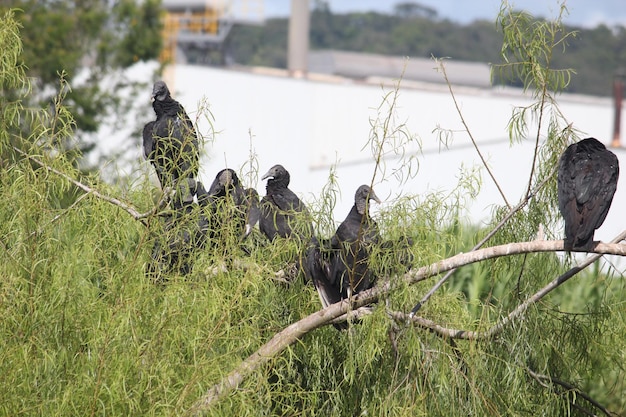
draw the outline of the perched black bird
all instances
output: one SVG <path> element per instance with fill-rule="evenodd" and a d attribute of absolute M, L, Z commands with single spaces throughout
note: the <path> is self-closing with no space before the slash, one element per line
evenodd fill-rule
<path fill-rule="evenodd" d="M 345 220 L 341 223 L 331 241 L 331 246 L 339 252 L 331 260 L 330 276 L 329 282 L 338 288 L 343 298 L 348 298 L 352 295 L 372 287 L 375 283 L 375 277 L 369 267 L 369 258 L 372 246 L 380 242 L 379 228 L 369 215 L 369 201 L 373 200 L 380 204 L 380 200 L 369 186 L 361 185 L 355 193 L 355 203 Z"/>
<path fill-rule="evenodd" d="M 230 225 L 234 226 L 238 236 L 241 240 L 248 235 L 258 220 L 259 216 L 258 199 L 258 193 L 253 189 L 248 189 L 244 190 L 235 171 L 231 169 L 222 169 L 216 176 L 208 191 L 208 200 L 212 214 L 213 219 L 216 220 L 213 225 L 214 232 L 224 229 L 226 221 Z"/>
<path fill-rule="evenodd" d="M 158 81 L 153 85 L 152 98 L 152 105 L 157 119 L 146 124 L 143 130 L 143 141 L 144 155 L 153 165 L 162 188 L 171 187 L 175 189 L 180 186 L 188 188 L 179 199 L 189 201 L 188 193 L 192 196 L 195 191 L 195 179 L 198 173 L 199 163 L 198 138 L 193 123 L 180 103 L 173 99 L 167 86 L 163 81 Z M 180 179 L 189 180 L 181 183 Z"/>
<path fill-rule="evenodd" d="M 595 245 L 593 238 L 595 230 L 601 226 L 606 217 L 616 190 L 619 172 L 618 159 L 611 151 L 607 150 L 603 144 L 594 138 L 586 138 L 577 143 L 570 145 L 560 157 L 558 171 L 558 198 L 560 211 L 565 221 L 565 250 L 591 250 Z"/>
<path fill-rule="evenodd" d="M 173 272 L 185 275 L 191 272 L 196 252 L 204 247 L 209 226 L 208 219 L 196 204 L 185 205 L 182 209 L 171 213 L 165 218 L 161 232 L 155 238 L 155 242 L 152 251 L 151 259 L 147 267 L 147 274 L 155 282 L 166 282 L 166 276 Z"/>
<path fill-rule="evenodd" d="M 236 203 L 243 202 L 245 192 L 235 171 L 229 168 L 227 168 L 219 171 L 211 185 L 208 192 L 209 196 L 216 197 L 225 197 L 228 195 L 232 195 Z"/>
<path fill-rule="evenodd" d="M 333 259 L 338 255 L 338 251 L 331 248 L 330 241 L 326 240 L 319 241 L 314 235 L 308 243 L 303 259 L 302 266 L 306 279 L 311 281 L 316 289 L 323 309 L 342 300 L 342 295 L 339 287 L 334 285 L 330 280 Z M 332 324 L 339 330 L 343 330 L 348 328 L 347 323 L 343 322 Z"/>
<path fill-rule="evenodd" d="M 317 237 L 313 236 L 307 246 L 304 257 L 303 268 L 306 279 L 311 281 L 314 285 L 318 293 L 323 308 L 342 300 L 342 296 L 339 287 L 335 286 L 330 280 L 332 263 L 335 256 L 338 256 L 338 252 L 331 247 L 329 240 L 323 240 L 320 242 Z"/>
<path fill-rule="evenodd" d="M 266 187 L 266 194 L 260 202 L 260 211 L 259 226 L 261 231 L 271 240 L 278 236 L 285 238 L 295 234 L 301 237 L 310 236 L 312 228 L 309 221 L 298 222 L 298 215 L 301 213 L 308 213 L 306 206 L 288 187 L 290 180 L 290 176 L 287 170 L 281 165 L 274 165 L 266 174 L 262 176 L 261 180 L 268 179 Z"/>
<path fill-rule="evenodd" d="M 246 197 L 247 213 L 246 229 L 244 233 L 244 238 L 248 236 L 252 231 L 254 227 L 259 221 L 261 214 L 259 204 L 260 206 L 260 201 L 258 192 L 253 188 L 246 188 L 245 193 Z"/>
<path fill-rule="evenodd" d="M 347 217 L 338 228 L 334 236 L 329 240 L 319 240 L 315 237 L 311 238 L 306 249 L 304 257 L 303 268 L 306 278 L 312 281 L 317 291 L 323 308 L 370 288 L 375 284 L 375 277 L 369 266 L 369 259 L 371 247 L 380 243 L 380 238 L 377 225 L 370 217 L 368 211 L 369 200 L 380 201 L 371 188 L 366 185 L 361 185 L 355 195 L 355 203 Z M 340 330 L 347 328 L 346 323 L 335 323 L 335 327 Z"/>

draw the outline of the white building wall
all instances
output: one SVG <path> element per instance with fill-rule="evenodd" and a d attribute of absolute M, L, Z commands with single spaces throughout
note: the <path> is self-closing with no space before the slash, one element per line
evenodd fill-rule
<path fill-rule="evenodd" d="M 217 171 L 226 166 L 238 169 L 248 160 L 251 134 L 253 147 L 257 155 L 261 175 L 274 164 L 281 163 L 291 172 L 292 189 L 306 198 L 314 198 L 325 184 L 330 166 L 338 160 L 337 172 L 343 199 L 338 203 L 337 216 L 350 209 L 354 190 L 361 184 L 371 182 L 374 165 L 371 150 L 363 149 L 371 133 L 370 121 L 376 119 L 384 96 L 392 92 L 392 88 L 341 81 L 323 82 L 194 66 L 178 66 L 175 71 L 176 83 L 175 97 L 191 112 L 204 97 L 209 101 L 214 118 L 215 142 L 206 145 L 202 176 L 205 182 L 210 182 Z M 446 86 L 408 84 L 400 89 L 394 118 L 397 125 L 406 124 L 405 130 L 419 137 L 422 144 L 419 173 L 403 185 L 391 178 L 375 182 L 376 193 L 390 201 L 399 194 L 422 193 L 430 189 L 451 190 L 456 183 L 461 164 L 468 166 L 480 163 L 462 124 Z M 509 146 L 507 128 L 514 106 L 527 106 L 531 101 L 517 89 L 476 89 L 459 87 L 454 89 L 457 102 L 474 137 L 479 144 L 511 202 L 516 202 L 524 189 L 530 168 L 534 138 L 529 138 L 523 145 Z M 575 128 L 608 144 L 612 135 L 612 104 L 609 98 L 561 95 L 558 99 L 561 110 Z M 471 218 L 478 221 L 489 215 L 489 204 L 502 202 L 487 175 L 483 173 L 484 190 L 470 212 Z M 442 146 L 434 130 L 438 127 L 454 130 L 454 138 L 447 149 Z M 255 186 L 263 196 L 264 183 L 248 184 Z M 209 132 L 208 123 L 201 123 L 200 131 Z M 390 157 L 388 171 L 398 161 Z M 612 214 L 619 211 L 620 201 L 616 201 Z"/>
<path fill-rule="evenodd" d="M 200 101 L 207 100 L 214 118 L 213 125 L 216 132 L 213 141 L 205 144 L 200 177 L 206 185 L 210 184 L 217 172 L 227 166 L 245 173 L 251 145 L 255 153 L 259 171 L 257 178 L 243 177 L 244 185 L 254 187 L 264 196 L 264 183 L 257 179 L 273 165 L 280 163 L 291 172 L 291 188 L 306 201 L 313 201 L 327 182 L 330 166 L 338 161 L 336 171 L 341 192 L 334 214 L 334 221 L 341 222 L 353 203 L 354 192 L 358 186 L 372 181 L 374 162 L 369 148 L 364 149 L 371 132 L 370 120 L 375 120 L 384 97 L 393 89 L 329 77 L 330 82 L 287 78 L 281 76 L 195 66 L 178 65 L 170 74 L 174 77 L 174 97 L 184 105 L 191 117 L 195 118 Z M 451 191 L 457 183 L 461 167 L 481 166 L 478 157 L 466 133 L 446 86 L 405 82 L 400 89 L 394 118 L 396 125 L 405 124 L 405 130 L 419 137 L 423 148 L 419 155 L 419 171 L 415 177 L 402 182 L 389 174 L 400 165 L 398 158 L 386 158 L 386 177 L 377 176 L 373 187 L 384 204 L 391 204 L 400 195 L 422 195 L 429 191 Z M 516 89 L 479 89 L 455 87 L 456 100 L 467 123 L 511 203 L 516 204 L 524 191 L 530 168 L 534 138 L 530 137 L 521 145 L 509 146 L 507 127 L 514 106 L 526 106 L 532 101 Z M 612 135 L 613 108 L 611 99 L 582 96 L 560 95 L 557 100 L 561 110 L 575 128 L 608 144 Z M 607 219 L 596 235 L 599 240 L 609 240 L 626 227 L 621 215 L 626 208 L 626 179 L 622 178 Z M 467 218 L 479 223 L 489 217 L 493 204 L 502 204 L 502 199 L 484 170 L 482 192 L 468 208 Z M 441 144 L 434 130 L 438 128 L 455 130 L 454 138 L 447 148 Z M 146 106 L 146 114 L 138 114 L 136 123 L 142 125 L 153 118 L 152 110 Z M 209 123 L 201 117 L 199 126 L 201 134 L 208 135 L 211 130 Z M 625 151 L 617 148 L 616 152 L 626 172 Z M 142 160 L 141 149 L 136 147 L 136 160 Z M 412 146 L 407 153 L 417 153 L 417 147 Z"/>

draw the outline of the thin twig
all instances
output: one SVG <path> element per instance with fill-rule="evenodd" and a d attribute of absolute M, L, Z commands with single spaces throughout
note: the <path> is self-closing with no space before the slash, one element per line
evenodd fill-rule
<path fill-rule="evenodd" d="M 511 205 L 508 201 L 503 191 L 480 150 L 469 128 L 456 99 L 453 89 L 448 77 L 443 60 L 437 60 L 448 88 L 458 114 L 467 134 L 472 142 L 476 151 L 493 182 L 503 199 L 507 207 L 511 210 Z"/>
<path fill-rule="evenodd" d="M 613 415 L 606 407 L 602 406 L 599 402 L 595 400 L 588 394 L 584 392 L 580 389 L 571 384 L 553 377 L 551 376 L 543 375 L 535 372 L 529 368 L 525 368 L 527 372 L 542 385 L 544 385 L 541 381 L 548 381 L 555 385 L 559 385 L 569 391 L 574 391 L 578 397 L 579 396 L 587 401 L 606 415 L 610 417 Z M 590 413 L 585 410 L 583 411 L 591 415 L 595 415 L 592 413 Z M 575 406 L 577 404 L 571 404 Z"/>
<path fill-rule="evenodd" d="M 478 250 L 501 229 L 512 216 L 524 207 L 530 200 L 548 181 L 552 175 L 548 175 L 536 188 L 534 192 L 529 189 L 520 203 L 516 207 L 511 207 L 506 198 L 489 167 L 486 161 L 483 157 L 473 136 L 468 126 L 465 121 L 457 102 L 451 85 L 448 79 L 444 64 L 440 62 L 440 66 L 447 84 L 454 103 L 462 123 L 486 169 L 500 192 L 507 206 L 510 210 L 504 218 L 478 243 L 471 250 Z M 410 316 L 415 315 L 437 290 L 451 277 L 455 270 L 451 270 L 438 281 L 423 297 L 414 307 L 411 311 Z"/>
<path fill-rule="evenodd" d="M 381 297 L 388 294 L 395 288 L 387 279 L 383 285 L 361 292 L 349 300 L 345 300 L 331 305 L 308 316 L 290 325 L 276 335 L 210 389 L 201 398 L 196 401 L 186 414 L 191 415 L 202 415 L 218 401 L 238 387 L 245 377 L 256 370 L 306 334 L 317 328 L 332 323 L 335 319 L 360 307 L 374 303 Z M 563 240 L 558 241 L 538 241 L 514 243 L 487 248 L 464 254 L 459 254 L 455 256 L 415 270 L 411 270 L 400 278 L 407 284 L 413 284 L 457 267 L 489 259 L 523 253 L 564 251 Z M 599 243 L 592 252 L 602 254 L 610 254 L 626 256 L 626 245 Z M 532 303 L 540 298 L 531 297 L 517 314 L 518 315 Z M 493 331 L 499 331 L 513 319 L 509 319 L 499 323 Z M 625 231 L 614 241 L 622 241 L 626 236 Z M 588 264 L 601 255 L 596 255 Z"/>
<path fill-rule="evenodd" d="M 36 236 L 43 231 L 44 227 L 48 226 L 58 220 L 65 215 L 72 209 L 80 203 L 83 199 L 89 195 L 89 193 L 85 193 L 79 197 L 68 207 L 63 212 L 58 214 L 45 224 L 41 226 L 36 230 L 30 233 L 29 236 L 30 237 Z"/>
<path fill-rule="evenodd" d="M 43 168 L 63 178 L 85 192 L 103 200 L 120 208 L 130 214 L 135 220 L 139 220 L 142 224 L 146 225 L 144 219 L 157 213 L 169 200 L 169 197 L 165 192 L 158 204 L 146 213 L 140 213 L 133 207 L 113 197 L 105 195 L 62 172 L 48 165 L 44 162 L 14 146 L 12 147 L 17 153 L 34 162 Z"/>

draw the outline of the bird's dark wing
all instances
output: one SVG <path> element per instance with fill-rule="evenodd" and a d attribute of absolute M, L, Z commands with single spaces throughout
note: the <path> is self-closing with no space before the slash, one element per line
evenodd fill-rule
<path fill-rule="evenodd" d="M 247 214 L 247 218 L 246 223 L 244 234 L 244 238 L 249 235 L 256 224 L 260 220 L 261 214 L 259 206 L 260 203 L 258 193 L 253 188 L 249 188 L 245 190 L 245 202 Z"/>
<path fill-rule="evenodd" d="M 619 172 L 618 161 L 616 156 L 595 139 L 589 138 L 568 147 L 559 160 L 558 181 L 558 192 L 559 208 L 565 222 L 565 243 L 566 249 L 579 248 L 587 248 L 593 241 L 594 231 L 601 226 L 607 215 L 616 189 Z"/>
<path fill-rule="evenodd" d="M 163 157 L 160 153 L 162 147 L 161 138 L 159 135 L 159 128 L 160 122 L 152 121 L 144 125 L 143 134 L 143 148 L 146 159 L 150 161 L 154 168 L 161 187 L 164 187 L 168 185 L 168 176 L 166 172 L 166 165 Z"/>
<path fill-rule="evenodd" d="M 301 212 L 307 209 L 305 206 L 297 196 L 297 195 L 287 188 L 284 188 L 277 190 L 268 196 L 268 197 L 277 208 L 282 211 L 291 213 L 294 212 Z"/>
<path fill-rule="evenodd" d="M 194 179 L 197 175 L 199 166 L 197 149 L 193 145 L 182 123 L 179 119 L 165 118 L 154 123 L 153 134 L 155 154 L 154 159 L 159 167 L 165 172 L 168 177 L 168 184 L 161 184 L 165 186 L 177 181 L 180 178 L 185 178 Z"/>
<path fill-rule="evenodd" d="M 309 243 L 305 254 L 304 265 L 304 271 L 306 278 L 312 281 L 318 293 L 323 308 L 340 301 L 342 299 L 338 289 L 330 283 L 329 278 L 330 271 L 329 252 L 321 247 L 320 243 L 317 238 L 313 237 Z"/>
<path fill-rule="evenodd" d="M 573 242 L 576 227 L 581 221 L 580 213 L 577 208 L 576 197 L 576 185 L 575 180 L 577 171 L 577 167 L 574 158 L 576 151 L 575 145 L 570 145 L 562 155 L 559 161 L 557 184 L 558 186 L 558 198 L 559 208 L 565 223 L 565 227 L 566 241 Z"/>
<path fill-rule="evenodd" d="M 329 281 L 338 288 L 344 298 L 348 298 L 350 294 L 354 295 L 360 292 L 370 288 L 374 285 L 376 278 L 369 266 L 370 247 L 365 244 L 361 241 L 354 241 L 352 242 L 343 242 L 337 253 L 331 260 L 330 277 Z"/>
<path fill-rule="evenodd" d="M 593 154 L 586 163 L 583 175 L 579 175 L 575 178 L 576 198 L 577 205 L 584 220 L 578 233 L 582 236 L 592 236 L 594 231 L 601 226 L 605 219 L 612 202 L 613 197 L 616 190 L 619 171 L 617 159 L 615 155 L 609 151 Z"/>
<path fill-rule="evenodd" d="M 143 147 L 144 155 L 147 160 L 151 160 L 153 158 L 154 146 L 154 140 L 153 136 L 154 132 L 153 133 L 155 121 L 151 121 L 146 124 L 143 129 Z"/>
<path fill-rule="evenodd" d="M 328 247 L 329 243 L 324 241 L 320 244 L 317 238 L 312 237 L 307 247 L 305 254 L 303 267 L 306 279 L 311 280 L 318 294 L 322 307 L 325 308 L 342 300 L 342 296 L 338 287 L 332 284 L 329 280 L 332 259 L 334 252 L 330 251 Z M 334 323 L 334 327 L 339 330 L 343 330 L 348 328 L 347 322 Z"/>
<path fill-rule="evenodd" d="M 208 190 L 208 194 L 211 196 L 219 196 L 224 195 L 225 191 L 224 185 L 221 183 L 220 178 L 216 176 L 216 177 L 211 184 Z"/>
<path fill-rule="evenodd" d="M 303 219 L 301 223 L 298 220 L 298 213 L 308 213 L 306 207 L 295 194 L 286 188 L 281 188 L 265 195 L 260 204 L 260 216 L 259 223 L 261 231 L 271 240 L 277 235 L 284 237 L 292 236 L 294 233 L 302 238 L 311 236 L 312 226 Z"/>
<path fill-rule="evenodd" d="M 173 119 L 170 136 L 174 145 L 175 154 L 173 158 L 176 158 L 175 167 L 179 171 L 177 177 L 195 178 L 197 176 L 199 167 L 199 154 L 197 138 L 192 124 L 190 129 L 188 122 L 177 117 Z"/>
<path fill-rule="evenodd" d="M 198 203 L 201 207 L 205 207 L 211 203 L 212 198 L 209 194 L 201 181 L 197 181 L 196 184 L 196 194 L 198 202 Z"/>
<path fill-rule="evenodd" d="M 180 107 L 178 114 L 178 115 L 182 121 L 183 120 L 185 124 L 185 127 L 188 133 L 189 134 L 193 136 L 193 139 L 197 147 L 197 134 L 195 130 L 195 127 L 193 122 L 184 109 L 182 105 L 179 105 Z"/>
<path fill-rule="evenodd" d="M 373 236 L 378 234 L 378 230 L 375 222 L 366 215 L 364 216 L 358 213 L 356 206 L 353 206 L 347 217 L 344 220 L 337 229 L 334 240 L 341 242 L 351 242 L 361 238 L 365 241 L 369 241 L 372 240 Z"/>
<path fill-rule="evenodd" d="M 331 267 L 330 282 L 339 288 L 343 297 L 348 297 L 350 292 L 354 294 L 370 288 L 374 285 L 376 277 L 369 268 L 369 259 L 372 245 L 377 243 L 379 239 L 377 225 L 367 214 L 361 215 L 355 204 L 344 221 L 339 226 L 331 241 L 331 246 L 339 253 L 331 261 Z"/>
<path fill-rule="evenodd" d="M 277 236 L 286 237 L 291 233 L 286 217 L 283 213 L 279 212 L 278 208 L 269 195 L 265 195 L 261 201 L 259 207 L 260 212 L 259 225 L 260 230 L 272 241 Z"/>

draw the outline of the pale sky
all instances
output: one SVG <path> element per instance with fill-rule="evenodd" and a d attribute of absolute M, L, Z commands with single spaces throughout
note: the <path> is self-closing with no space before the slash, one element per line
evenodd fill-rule
<path fill-rule="evenodd" d="M 327 0 L 332 13 L 343 13 L 351 11 L 365 11 L 374 10 L 384 12 L 391 12 L 395 4 L 405 2 L 414 2 L 437 10 L 438 16 L 462 23 L 468 23 L 477 19 L 485 19 L 494 21 L 501 4 L 501 0 L 356 0 Z M 601 23 L 611 26 L 617 24 L 626 25 L 626 0 L 565 0 L 570 15 L 564 20 L 567 24 L 586 27 L 594 27 Z M 562 1 L 552 0 L 518 0 L 509 2 L 516 9 L 522 9 L 538 17 L 548 18 L 557 16 Z M 264 0 L 265 17 L 284 16 L 288 14 L 292 0 Z M 309 4 L 313 5 L 315 0 L 309 0 Z"/>

